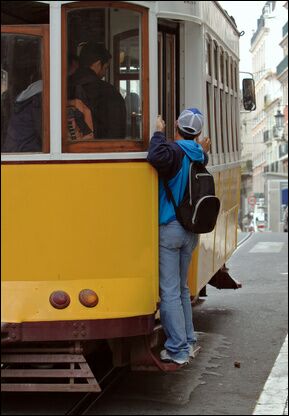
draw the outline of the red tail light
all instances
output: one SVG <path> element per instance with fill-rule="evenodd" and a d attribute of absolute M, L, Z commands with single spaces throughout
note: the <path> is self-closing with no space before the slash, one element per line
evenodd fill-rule
<path fill-rule="evenodd" d="M 58 309 L 63 309 L 67 307 L 70 303 L 70 298 L 68 294 L 66 292 L 62 291 L 54 291 L 50 296 L 49 300 L 52 306 Z"/>
<path fill-rule="evenodd" d="M 79 294 L 79 300 L 81 304 L 87 307 L 93 307 L 97 305 L 99 301 L 97 294 L 92 290 L 88 289 L 83 289 Z"/>

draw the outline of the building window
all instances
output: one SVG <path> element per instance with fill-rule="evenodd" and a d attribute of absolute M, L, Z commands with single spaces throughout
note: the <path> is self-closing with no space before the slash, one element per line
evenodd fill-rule
<path fill-rule="evenodd" d="M 131 4 L 96 2 L 87 2 L 82 4 L 74 3 L 63 6 L 64 53 L 63 66 L 63 150 L 67 152 L 88 152 L 139 151 L 146 150 L 148 143 L 148 65 L 147 13 L 146 9 Z"/>

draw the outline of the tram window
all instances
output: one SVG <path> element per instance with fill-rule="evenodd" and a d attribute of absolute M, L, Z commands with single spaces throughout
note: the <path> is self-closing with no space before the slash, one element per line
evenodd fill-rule
<path fill-rule="evenodd" d="M 220 55 L 220 80 L 223 85 L 224 83 L 224 53 L 222 49 L 221 48 Z M 223 87 L 224 89 L 224 84 Z"/>
<path fill-rule="evenodd" d="M 43 50 L 41 37 L 29 35 L 8 33 L 1 33 L 1 146 L 2 152 L 8 153 L 31 152 L 43 152 L 43 125 L 42 121 L 43 91 L 42 56 Z"/>
<path fill-rule="evenodd" d="M 232 60 L 230 65 L 231 75 L 231 87 L 234 92 L 236 88 L 235 85 L 235 81 L 233 67 L 233 63 Z"/>
<path fill-rule="evenodd" d="M 229 57 L 227 53 L 226 55 L 225 62 L 226 78 L 226 85 L 230 90 L 230 82 L 229 77 L 230 79 L 229 68 Z"/>
<path fill-rule="evenodd" d="M 211 85 L 208 81 L 206 84 L 206 92 L 207 110 L 207 116 L 208 130 L 209 136 L 211 139 L 212 135 L 212 131 L 211 106 L 211 92 L 210 94 L 211 89 Z"/>
<path fill-rule="evenodd" d="M 224 145 L 224 137 L 225 133 L 224 122 L 224 111 L 223 113 L 224 107 L 224 93 L 222 89 L 220 92 L 220 127 L 221 133 L 220 131 L 221 137 L 221 152 L 223 153 L 225 152 Z"/>
<path fill-rule="evenodd" d="M 172 140 L 174 136 L 175 130 L 175 121 L 176 117 L 175 110 L 176 107 L 175 102 L 175 87 L 176 83 L 175 76 L 175 47 L 176 49 L 175 40 L 175 34 L 165 33 L 165 46 L 166 50 L 165 65 L 165 71 L 166 93 L 166 107 L 165 111 L 167 128 L 166 129 L 166 133 L 169 139 Z"/>
<path fill-rule="evenodd" d="M 93 8 L 88 3 L 80 8 L 79 4 L 71 4 L 63 6 L 63 13 L 66 13 L 67 37 L 67 58 L 63 65 L 66 70 L 65 82 L 67 86 L 64 98 L 64 105 L 63 147 L 66 152 L 86 152 L 140 150 L 144 150 L 148 143 L 148 137 L 147 104 L 147 90 L 144 86 L 147 64 L 144 52 L 146 33 L 145 27 L 146 23 L 144 10 L 138 6 L 119 3 L 118 8 L 102 7 L 97 7 L 97 2 Z M 77 104 L 79 100 L 85 103 L 86 109 L 81 116 L 82 120 L 77 118 L 77 111 L 83 112 Z M 70 63 L 73 55 L 77 64 L 73 73 Z"/>
<path fill-rule="evenodd" d="M 235 121 L 235 130 L 236 146 L 236 150 L 238 153 L 239 149 L 239 136 L 238 127 Z M 238 104 L 237 100 L 235 100 L 235 101 L 235 108 L 237 112 L 238 110 L 237 104 Z"/>
<path fill-rule="evenodd" d="M 225 99 L 226 113 L 225 111 L 226 119 L 226 124 L 227 140 L 227 144 L 228 152 L 231 153 L 232 151 L 232 149 L 230 143 L 230 132 L 229 125 L 230 127 L 229 112 L 229 93 L 226 93 L 225 95 Z"/>
<path fill-rule="evenodd" d="M 219 80 L 219 76 L 218 69 L 219 69 L 218 64 L 218 46 L 216 42 L 213 42 L 214 58 L 214 78 L 215 80 Z"/>
<path fill-rule="evenodd" d="M 163 85 L 163 59 L 162 55 L 163 47 L 163 35 L 160 31 L 158 34 L 158 69 L 159 67 L 158 74 L 158 85 L 161 86 Z M 162 114 L 163 102 L 163 95 L 162 88 L 158 88 L 158 114 Z"/>
<path fill-rule="evenodd" d="M 234 67 L 234 71 L 235 87 L 235 91 L 237 94 L 238 89 L 238 85 L 237 70 L 237 65 L 235 62 Z"/>
<path fill-rule="evenodd" d="M 141 123 L 142 119 L 140 95 L 141 97 L 140 68 L 140 54 L 139 35 L 138 30 L 131 30 L 114 36 L 114 51 L 116 58 L 114 61 L 114 82 L 124 98 L 126 107 L 126 137 L 132 139 L 141 139 Z"/>
<path fill-rule="evenodd" d="M 218 100 L 217 89 L 215 86 L 214 91 L 214 123 L 215 135 L 216 151 L 217 155 L 219 153 L 219 149 L 218 134 L 218 125 L 219 113 Z"/>
<path fill-rule="evenodd" d="M 231 136 L 232 148 L 232 152 L 234 153 L 236 149 L 235 148 L 235 133 L 234 128 L 235 122 L 234 103 L 234 99 L 231 95 Z"/>
<path fill-rule="evenodd" d="M 206 39 L 206 74 L 210 76 L 211 76 L 212 69 L 211 64 L 211 43 L 210 39 Z"/>
<path fill-rule="evenodd" d="M 179 112 L 179 84 L 178 80 L 179 62 L 177 50 L 178 46 L 179 24 L 175 22 L 170 22 L 165 19 L 160 19 L 158 22 L 158 84 L 159 106 L 158 114 L 161 114 L 166 121 L 166 136 L 169 141 L 173 141 L 175 130 L 175 121 Z"/>

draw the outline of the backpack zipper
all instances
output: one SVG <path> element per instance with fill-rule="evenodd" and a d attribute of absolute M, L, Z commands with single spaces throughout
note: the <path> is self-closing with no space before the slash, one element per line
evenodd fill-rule
<path fill-rule="evenodd" d="M 192 206 L 192 198 L 191 187 L 192 189 L 191 184 L 191 174 L 192 176 L 191 172 L 193 164 L 192 162 L 190 165 L 189 183 L 190 200 L 190 206 Z M 198 176 L 213 176 L 209 173 L 199 173 L 194 176 L 198 179 Z"/>
<path fill-rule="evenodd" d="M 213 176 L 211 174 L 207 173 L 198 173 L 194 176 L 197 178 L 200 176 Z"/>
<path fill-rule="evenodd" d="M 200 199 L 197 203 L 195 207 L 194 214 L 192 220 L 192 224 L 196 223 L 195 222 L 196 214 L 197 214 L 197 210 L 200 204 L 204 199 L 213 197 L 217 198 L 213 195 L 208 195 L 210 196 L 205 196 Z"/>

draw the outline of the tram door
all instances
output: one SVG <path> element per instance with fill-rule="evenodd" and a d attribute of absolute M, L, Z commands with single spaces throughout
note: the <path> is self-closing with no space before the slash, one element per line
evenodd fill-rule
<path fill-rule="evenodd" d="M 179 27 L 178 23 L 160 19 L 158 27 L 158 101 L 159 105 L 158 109 L 158 113 L 161 114 L 166 123 L 166 135 L 168 140 L 173 140 L 175 130 L 174 123 L 179 114 L 179 34 Z"/>

